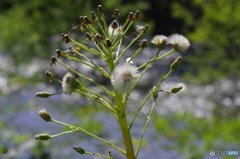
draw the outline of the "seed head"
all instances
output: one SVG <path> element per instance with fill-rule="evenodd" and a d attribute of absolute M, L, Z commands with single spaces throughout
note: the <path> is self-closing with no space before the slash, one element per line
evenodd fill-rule
<path fill-rule="evenodd" d="M 168 36 L 167 43 L 172 44 L 176 51 L 185 53 L 190 46 L 191 45 L 187 38 L 186 38 L 183 36 L 178 34 L 175 34 L 171 35 L 169 38 Z"/>
<path fill-rule="evenodd" d="M 63 77 L 62 84 L 62 88 L 64 93 L 67 94 L 71 95 L 71 94 L 75 88 L 76 89 L 79 85 L 80 84 L 79 81 L 69 72 Z"/>
<path fill-rule="evenodd" d="M 111 82 L 114 87 L 121 93 L 125 93 L 128 89 L 130 89 L 132 85 L 135 81 L 138 76 L 139 76 L 138 71 L 136 66 L 132 65 L 131 64 L 127 62 L 119 65 L 115 68 L 111 76 Z"/>

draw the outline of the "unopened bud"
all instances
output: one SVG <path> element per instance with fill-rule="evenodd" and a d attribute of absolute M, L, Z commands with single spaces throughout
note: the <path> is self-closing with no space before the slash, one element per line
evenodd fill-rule
<path fill-rule="evenodd" d="M 116 8 L 112 16 L 113 17 L 114 17 L 118 18 L 120 15 L 118 8 L 117 10 Z"/>
<path fill-rule="evenodd" d="M 118 24 L 116 20 L 114 20 L 111 25 L 112 28 L 114 29 L 118 28 Z"/>
<path fill-rule="evenodd" d="M 43 109 L 38 112 L 38 113 L 41 118 L 47 122 L 51 122 L 52 120 L 52 119 L 49 113 L 44 109 Z"/>
<path fill-rule="evenodd" d="M 97 10 L 99 13 L 103 13 L 105 9 L 101 6 L 103 5 L 99 5 L 97 9 Z"/>
<path fill-rule="evenodd" d="M 51 136 L 47 134 L 39 134 L 35 136 L 35 139 L 42 140 L 47 140 L 51 138 Z"/>
<path fill-rule="evenodd" d="M 140 19 L 140 15 L 139 17 L 140 11 L 138 10 L 134 13 L 133 18 L 134 16 L 134 20 Z"/>
<path fill-rule="evenodd" d="M 84 154 L 87 152 L 82 148 L 77 146 L 73 146 L 73 149 L 77 152 L 83 155 Z"/>
<path fill-rule="evenodd" d="M 95 38 L 96 42 L 97 44 L 99 41 L 99 43 L 103 41 L 104 41 L 104 40 L 100 34 L 96 34 L 95 36 L 96 40 Z"/>
<path fill-rule="evenodd" d="M 56 65 L 57 57 L 53 56 L 51 58 L 51 63 L 50 64 L 51 66 Z"/>
<path fill-rule="evenodd" d="M 84 16 L 83 18 L 85 26 L 86 25 L 91 24 L 91 22 L 87 16 Z"/>
<path fill-rule="evenodd" d="M 47 98 L 53 95 L 48 92 L 44 91 L 45 92 L 40 92 L 36 93 L 36 95 L 34 96 L 41 98 Z"/>
<path fill-rule="evenodd" d="M 147 40 L 145 39 L 143 39 L 139 45 L 142 49 L 147 48 Z"/>
<path fill-rule="evenodd" d="M 107 37 L 106 41 L 107 47 L 111 47 L 112 45 L 111 39 L 110 41 Z"/>
<path fill-rule="evenodd" d="M 180 55 L 171 65 L 170 67 L 172 71 L 176 71 L 179 67 L 181 63 L 183 60 L 183 59 Z"/>
<path fill-rule="evenodd" d="M 70 42 L 72 40 L 68 37 L 70 36 L 67 34 L 62 33 L 61 36 L 62 34 L 62 41 L 66 43 L 66 44 Z"/>
<path fill-rule="evenodd" d="M 133 12 L 130 12 L 126 19 L 126 20 L 130 20 L 134 21 Z"/>
<path fill-rule="evenodd" d="M 171 93 L 175 93 L 179 92 L 182 88 L 182 86 L 176 86 L 178 87 L 174 87 L 171 89 Z"/>

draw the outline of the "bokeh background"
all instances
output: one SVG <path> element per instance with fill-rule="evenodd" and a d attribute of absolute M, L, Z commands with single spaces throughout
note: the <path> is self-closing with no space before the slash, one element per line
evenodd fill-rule
<path fill-rule="evenodd" d="M 180 69 L 171 76 L 161 87 L 165 89 L 180 85 L 185 88 L 179 93 L 174 95 L 164 94 L 159 94 L 158 104 L 144 141 L 143 151 L 139 154 L 139 158 L 154 158 L 158 159 L 173 158 L 195 159 L 202 158 L 219 158 L 230 159 L 239 158 L 239 156 L 209 156 L 210 150 L 221 151 L 240 151 L 240 142 L 239 138 L 240 128 L 240 80 L 240 37 L 240 1 L 236 0 L 139 0 L 101 0 L 97 1 L 91 0 L 70 0 L 66 1 L 50 0 L 33 1 L 29 0 L 0 0 L 0 147 L 0 158 L 7 159 L 57 159 L 73 158 L 95 159 L 99 157 L 78 154 L 71 149 L 73 145 L 81 146 L 88 151 L 106 154 L 109 147 L 81 133 L 68 134 L 44 142 L 34 140 L 35 135 L 41 133 L 56 134 L 67 129 L 59 125 L 44 122 L 38 115 L 38 110 L 45 108 L 56 119 L 81 126 L 90 131 L 121 146 L 120 134 L 114 118 L 99 106 L 77 94 L 71 96 L 61 95 L 55 96 L 48 99 L 39 99 L 34 96 L 38 91 L 48 91 L 52 93 L 61 91 L 61 85 L 56 82 L 50 83 L 43 73 L 48 70 L 56 73 L 59 79 L 67 73 L 66 69 L 59 66 L 50 67 L 50 57 L 54 55 L 57 48 L 66 50 L 69 46 L 61 42 L 61 33 L 69 31 L 74 23 L 77 23 L 80 15 L 91 16 L 90 11 L 96 11 L 97 6 L 101 3 L 106 10 L 105 14 L 109 23 L 113 20 L 111 16 L 115 8 L 119 8 L 121 15 L 119 22 L 124 22 L 129 12 L 141 11 L 141 19 L 135 22 L 136 26 L 146 24 L 150 26 L 144 38 L 148 40 L 148 46 L 134 62 L 137 65 L 141 65 L 146 59 L 150 59 L 156 51 L 156 47 L 149 42 L 154 35 L 161 34 L 168 36 L 175 33 L 181 34 L 187 37 L 192 45 L 186 54 L 175 53 L 163 60 L 156 63 L 138 85 L 138 90 L 134 91 L 131 97 L 129 109 L 130 114 L 137 110 L 138 102 L 151 87 L 155 79 L 163 77 L 168 70 L 169 64 L 179 55 L 183 56 L 184 61 Z M 136 143 L 146 119 L 146 114 L 149 110 L 150 103 L 147 103 L 140 115 L 132 132 Z M 103 78 L 98 78 L 99 74 L 88 68 L 82 67 L 75 63 L 68 63 L 82 73 L 97 80 L 108 87 L 110 82 Z M 79 30 L 75 30 L 70 34 L 80 41 L 84 41 L 84 34 Z M 138 47 L 137 42 L 134 47 L 129 50 L 126 56 L 130 55 Z M 121 159 L 124 157 L 112 150 L 116 159 Z M 129 31 L 126 43 L 134 36 Z M 97 89 L 91 84 L 92 89 Z"/>

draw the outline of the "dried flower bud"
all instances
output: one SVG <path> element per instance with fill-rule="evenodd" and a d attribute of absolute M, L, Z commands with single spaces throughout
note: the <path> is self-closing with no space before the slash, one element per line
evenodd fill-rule
<path fill-rule="evenodd" d="M 98 20 L 98 18 L 95 13 L 94 11 L 91 12 L 92 18 L 92 22 L 94 22 Z"/>
<path fill-rule="evenodd" d="M 133 13 L 134 12 L 130 12 L 126 19 L 127 20 L 132 20 L 133 21 L 134 20 Z"/>
<path fill-rule="evenodd" d="M 117 10 L 116 8 L 112 16 L 113 17 L 114 17 L 118 18 L 120 15 L 118 8 Z"/>
<path fill-rule="evenodd" d="M 51 63 L 50 64 L 51 66 L 56 65 L 57 57 L 53 56 L 51 58 Z"/>
<path fill-rule="evenodd" d="M 98 13 L 103 13 L 105 9 L 101 6 L 103 5 L 99 5 L 97 9 Z"/>
<path fill-rule="evenodd" d="M 149 26 L 147 24 L 143 26 L 136 25 L 136 30 L 132 33 L 136 35 L 137 35 L 141 33 L 142 31 L 144 35 L 145 31 L 146 32 Z"/>
<path fill-rule="evenodd" d="M 95 36 L 96 43 L 104 41 L 103 37 L 101 35 L 97 34 Z"/>
<path fill-rule="evenodd" d="M 174 87 L 171 89 L 171 93 L 175 93 L 179 92 L 182 88 L 182 86 L 176 86 L 178 87 Z"/>
<path fill-rule="evenodd" d="M 68 37 L 70 36 L 67 34 L 61 33 L 63 34 L 61 34 L 63 38 L 62 41 L 66 43 L 66 44 L 70 42 L 72 40 Z"/>
<path fill-rule="evenodd" d="M 147 40 L 145 39 L 143 39 L 139 45 L 142 49 L 147 48 Z"/>
<path fill-rule="evenodd" d="M 62 88 L 64 93 L 67 94 L 71 95 L 71 94 L 75 88 L 76 89 L 80 84 L 79 81 L 69 72 L 63 77 L 62 84 Z"/>
<path fill-rule="evenodd" d="M 77 152 L 83 155 L 84 154 L 87 152 L 82 148 L 77 146 L 73 146 L 73 149 Z"/>
<path fill-rule="evenodd" d="M 44 109 L 43 109 L 38 112 L 38 113 L 41 118 L 47 122 L 51 122 L 52 120 L 52 119 L 49 113 Z"/>
<path fill-rule="evenodd" d="M 170 67 L 172 71 L 176 71 L 179 67 L 181 63 L 183 60 L 183 59 L 180 55 L 171 65 Z"/>
<path fill-rule="evenodd" d="M 57 57 L 59 58 L 62 57 L 62 51 L 59 49 L 58 48 L 55 52 L 57 53 Z"/>
<path fill-rule="evenodd" d="M 118 28 L 118 24 L 116 20 L 115 19 L 112 23 L 111 27 L 114 29 Z"/>
<path fill-rule="evenodd" d="M 139 17 L 140 11 L 138 9 L 134 14 L 133 16 L 134 20 L 140 19 L 140 15 Z"/>
<path fill-rule="evenodd" d="M 39 134 L 35 136 L 35 139 L 42 140 L 47 140 L 51 138 L 51 136 L 47 134 Z"/>
<path fill-rule="evenodd" d="M 46 71 L 45 74 L 48 78 L 51 83 L 52 81 L 52 79 L 55 78 L 55 74 L 52 73 L 48 71 Z"/>
<path fill-rule="evenodd" d="M 85 26 L 86 25 L 91 24 L 91 22 L 87 16 L 84 16 L 83 18 Z"/>
<path fill-rule="evenodd" d="M 112 45 L 112 41 L 107 38 L 106 41 L 107 47 L 111 47 Z"/>
<path fill-rule="evenodd" d="M 45 92 L 40 92 L 36 93 L 36 95 L 34 96 L 41 98 L 47 98 L 53 95 L 48 92 L 44 91 Z"/>

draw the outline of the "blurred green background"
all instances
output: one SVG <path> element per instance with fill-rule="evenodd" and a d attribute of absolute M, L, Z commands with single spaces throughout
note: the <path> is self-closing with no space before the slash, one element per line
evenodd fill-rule
<path fill-rule="evenodd" d="M 60 148 L 54 146 L 54 140 L 46 143 L 32 141 L 33 136 L 41 131 L 49 131 L 56 134 L 60 131 L 50 131 L 54 126 L 46 128 L 48 124 L 39 126 L 33 123 L 42 122 L 36 113 L 46 105 L 53 105 L 58 101 L 57 97 L 50 101 L 34 98 L 35 92 L 47 89 L 56 91 L 62 88 L 56 83 L 49 83 L 43 73 L 47 70 L 54 70 L 50 66 L 50 57 L 54 55 L 57 48 L 61 49 L 66 47 L 61 41 L 61 33 L 69 31 L 74 23 L 77 23 L 80 15 L 86 15 L 90 17 L 90 11 L 95 10 L 99 4 L 103 5 L 108 22 L 112 22 L 111 16 L 115 8 L 120 9 L 121 16 L 120 20 L 124 21 L 129 11 L 135 12 L 137 10 L 141 10 L 141 18 L 137 25 L 150 24 L 146 37 L 150 40 L 156 34 L 170 35 L 176 33 L 182 34 L 188 38 L 192 45 L 187 54 L 180 54 L 185 58 L 182 67 L 175 75 L 178 81 L 186 85 L 186 89 L 174 96 L 171 103 L 172 97 L 166 95 L 160 98 L 166 106 L 157 110 L 152 121 L 155 134 L 154 138 L 159 144 L 157 148 L 164 152 L 172 153 L 173 155 L 168 157 L 155 154 L 156 158 L 177 158 L 191 158 L 210 158 L 209 150 L 224 151 L 230 150 L 240 152 L 240 141 L 237 136 L 240 132 L 240 83 L 239 79 L 240 71 L 240 0 L 150 0 L 146 1 L 140 0 L 115 0 L 70 0 L 66 1 L 48 0 L 35 1 L 31 0 L 12 0 L 6 1 L 0 0 L 0 110 L 0 157 L 11 158 L 32 158 L 55 158 Z M 91 103 L 85 99 L 79 103 L 79 96 L 75 95 L 73 99 L 69 97 L 63 97 L 64 108 L 59 109 L 58 115 L 62 120 L 74 118 L 74 123 L 78 123 L 77 116 L 81 116 L 81 124 L 91 131 L 104 137 L 104 122 L 93 118 L 95 113 L 103 112 L 103 110 L 93 108 Z M 71 149 L 70 139 L 59 136 L 59 140 L 68 140 L 61 146 Z M 215 158 L 236 158 L 236 156 L 215 156 Z M 55 70 L 60 77 L 66 72 Z M 52 106 L 49 110 L 56 111 L 57 106 Z M 167 108 L 168 105 L 174 105 L 173 109 Z M 79 34 L 74 30 L 80 38 L 84 35 Z M 151 145 L 151 139 L 146 145 Z M 55 130 L 61 130 L 58 126 Z M 25 145 L 25 149 L 19 150 Z M 173 79 L 174 85 L 177 81 Z M 23 125 L 33 122 L 27 126 Z M 75 140 L 79 140 L 75 135 Z M 68 158 L 66 154 L 63 158 Z"/>

